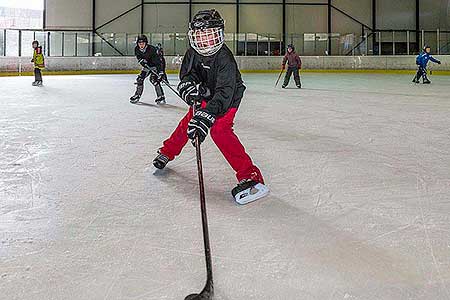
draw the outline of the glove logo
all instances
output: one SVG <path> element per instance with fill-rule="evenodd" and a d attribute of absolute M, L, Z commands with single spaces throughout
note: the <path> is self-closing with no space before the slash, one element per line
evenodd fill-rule
<path fill-rule="evenodd" d="M 215 122 L 215 118 L 213 116 L 206 112 L 202 111 L 197 111 L 195 115 L 203 118 L 211 122 L 212 123 L 214 123 Z"/>

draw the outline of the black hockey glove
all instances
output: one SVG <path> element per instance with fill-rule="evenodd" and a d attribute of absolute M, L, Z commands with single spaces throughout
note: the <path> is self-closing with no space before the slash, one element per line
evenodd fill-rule
<path fill-rule="evenodd" d="M 441 63 L 441 61 L 439 61 L 436 63 L 440 65 Z"/>
<path fill-rule="evenodd" d="M 196 83 L 192 81 L 187 81 L 183 82 L 184 81 L 180 82 L 177 88 L 178 91 L 182 99 L 190 106 L 192 106 L 198 98 L 199 94 Z"/>
<path fill-rule="evenodd" d="M 156 71 L 156 67 L 155 70 L 153 70 L 150 76 L 150 82 L 154 85 L 156 86 L 157 85 L 163 80 L 164 76 L 164 72 L 161 71 L 159 72 Z"/>
<path fill-rule="evenodd" d="M 190 106 L 194 104 L 200 104 L 195 102 L 200 102 L 203 98 L 207 98 L 211 96 L 210 90 L 206 87 L 200 84 L 196 86 L 195 82 L 189 81 L 185 81 L 187 82 L 180 82 L 180 83 L 177 88 L 180 95 L 183 100 Z"/>
<path fill-rule="evenodd" d="M 195 113 L 193 117 L 188 124 L 187 134 L 193 145 L 195 145 L 195 139 L 197 135 L 201 144 L 205 139 L 208 134 L 209 130 L 213 125 L 215 121 L 215 116 L 203 109 L 198 109 Z"/>

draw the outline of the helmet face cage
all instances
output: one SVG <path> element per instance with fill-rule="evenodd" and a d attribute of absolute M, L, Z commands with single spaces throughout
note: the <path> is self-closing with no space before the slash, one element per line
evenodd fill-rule
<path fill-rule="evenodd" d="M 200 54 L 205 56 L 209 56 L 213 55 L 219 51 L 223 44 L 224 40 L 224 35 L 223 28 L 217 27 L 216 28 L 194 29 L 189 30 L 188 34 L 190 43 L 192 48 Z"/>

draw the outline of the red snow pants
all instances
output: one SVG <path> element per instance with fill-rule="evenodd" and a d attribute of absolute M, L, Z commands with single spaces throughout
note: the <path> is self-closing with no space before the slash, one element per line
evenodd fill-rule
<path fill-rule="evenodd" d="M 225 114 L 217 118 L 210 130 L 210 134 L 212 139 L 235 172 L 238 181 L 249 179 L 260 183 L 264 183 L 262 175 L 260 171 L 253 163 L 250 157 L 234 132 L 233 127 L 233 123 L 237 108 L 230 108 Z M 164 154 L 171 160 L 178 156 L 188 141 L 187 131 L 189 122 L 193 115 L 192 108 L 190 108 L 186 115 L 182 118 L 177 127 L 168 139 L 163 142 L 163 146 L 160 150 L 160 153 Z M 203 109 L 207 104 L 203 100 L 202 105 Z"/>

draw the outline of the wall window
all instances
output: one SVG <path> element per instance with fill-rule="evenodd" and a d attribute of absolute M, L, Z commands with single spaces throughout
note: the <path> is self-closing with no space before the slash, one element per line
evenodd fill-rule
<path fill-rule="evenodd" d="M 32 29 L 43 29 L 43 18 L 44 0 L 29 0 L 25 1 L 21 0 L 0 0 L 0 28 L 9 28 Z"/>

